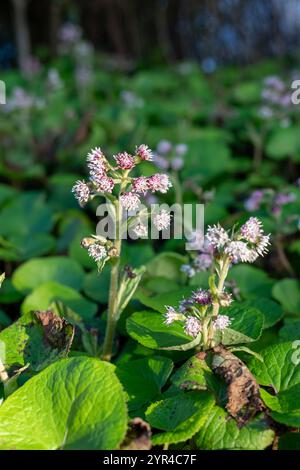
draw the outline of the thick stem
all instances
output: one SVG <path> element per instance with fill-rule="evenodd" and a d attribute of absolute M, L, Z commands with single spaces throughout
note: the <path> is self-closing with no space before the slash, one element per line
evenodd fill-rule
<path fill-rule="evenodd" d="M 116 327 L 118 319 L 118 306 L 119 273 L 121 250 L 121 245 L 122 241 L 120 232 L 121 214 L 121 210 L 118 201 L 115 202 L 116 214 L 116 238 L 114 246 L 116 250 L 118 256 L 115 260 L 111 270 L 110 287 L 109 295 L 108 312 L 106 331 L 105 336 L 103 350 L 102 359 L 106 361 L 110 361 L 112 356 L 113 345 L 115 334 Z"/>
<path fill-rule="evenodd" d="M 210 324 L 208 334 L 208 340 L 207 340 L 209 349 L 211 346 L 212 348 L 212 343 L 214 332 L 213 325 L 213 321 L 218 317 L 220 306 L 220 301 L 219 299 L 222 293 L 223 293 L 225 281 L 228 274 L 228 272 L 230 264 L 230 258 L 226 257 L 223 261 L 221 268 L 217 287 L 216 288 L 216 295 L 214 300 L 213 301 L 213 307 Z"/>

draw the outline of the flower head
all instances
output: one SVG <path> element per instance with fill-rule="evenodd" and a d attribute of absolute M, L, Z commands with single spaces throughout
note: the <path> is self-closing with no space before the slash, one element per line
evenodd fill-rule
<path fill-rule="evenodd" d="M 98 174 L 104 174 L 106 171 L 106 166 L 107 164 L 106 159 L 101 149 L 102 148 L 96 147 L 89 152 L 87 157 L 87 161 L 89 170 Z"/>
<path fill-rule="evenodd" d="M 255 190 L 245 202 L 245 209 L 250 212 L 252 212 L 258 209 L 259 209 L 261 203 L 264 196 L 264 191 L 260 190 Z"/>
<path fill-rule="evenodd" d="M 201 253 L 195 258 L 194 263 L 195 267 L 197 270 L 198 271 L 205 271 L 211 267 L 213 262 L 213 258 L 211 254 L 207 253 Z"/>
<path fill-rule="evenodd" d="M 148 227 L 145 225 L 141 223 L 138 223 L 134 229 L 134 233 L 140 238 L 145 237 L 148 235 Z"/>
<path fill-rule="evenodd" d="M 248 262 L 252 263 L 253 262 L 257 259 L 258 255 L 255 250 L 256 249 L 249 249 L 247 243 L 246 243 L 242 241 L 230 241 L 226 246 L 224 250 L 227 255 L 229 255 L 233 263 L 244 262 Z"/>
<path fill-rule="evenodd" d="M 229 241 L 229 237 L 227 232 L 224 229 L 224 228 L 219 225 L 214 225 L 213 227 L 209 227 L 207 231 L 206 238 L 206 239 L 213 248 L 219 249 L 224 247 Z"/>
<path fill-rule="evenodd" d="M 148 185 L 147 178 L 143 176 L 139 177 L 132 180 L 132 190 L 137 193 L 142 193 L 140 194 L 146 195 L 147 192 L 149 188 L 148 189 Z"/>
<path fill-rule="evenodd" d="M 104 175 L 97 181 L 98 188 L 97 189 L 101 192 L 108 193 L 112 193 L 113 189 L 115 184 L 113 179 Z"/>
<path fill-rule="evenodd" d="M 196 270 L 189 264 L 183 264 L 180 269 L 184 273 L 189 277 L 191 278 L 191 277 L 195 276 L 196 272 Z"/>
<path fill-rule="evenodd" d="M 157 152 L 163 154 L 165 154 L 171 151 L 172 147 L 172 145 L 169 141 L 165 140 L 163 140 L 159 142 L 157 146 Z"/>
<path fill-rule="evenodd" d="M 167 311 L 165 314 L 165 324 L 168 325 L 172 324 L 174 321 L 178 320 L 179 315 L 178 314 L 173 307 L 169 306 L 165 306 L 167 310 Z"/>
<path fill-rule="evenodd" d="M 168 228 L 170 226 L 171 220 L 171 216 L 169 212 L 163 209 L 156 214 L 154 215 L 153 220 L 154 224 L 158 231 L 164 230 Z"/>
<path fill-rule="evenodd" d="M 132 192 L 128 192 L 126 193 L 125 193 L 120 196 L 120 200 L 122 207 L 126 210 L 131 211 L 135 210 L 139 207 L 140 203 L 140 199 L 138 195 Z"/>
<path fill-rule="evenodd" d="M 231 322 L 230 318 L 226 315 L 219 315 L 215 321 L 213 323 L 214 328 L 217 330 L 222 330 L 227 329 Z"/>
<path fill-rule="evenodd" d="M 114 156 L 114 158 L 119 168 L 123 170 L 130 170 L 135 166 L 135 162 L 134 157 L 126 152 L 122 152 L 124 153 L 120 153 Z"/>
<path fill-rule="evenodd" d="M 135 153 L 140 159 L 146 161 L 150 161 L 153 159 L 153 155 L 152 151 L 147 145 L 143 144 L 141 145 L 136 147 Z"/>
<path fill-rule="evenodd" d="M 192 298 L 194 301 L 202 306 L 206 306 L 211 304 L 212 303 L 212 299 L 211 294 L 209 291 L 201 289 L 199 289 L 193 293 Z"/>
<path fill-rule="evenodd" d="M 164 174 L 158 174 L 155 174 L 148 178 L 147 182 L 148 182 L 149 189 L 153 192 L 157 192 L 166 193 L 171 186 L 172 188 L 172 184 L 170 180 L 168 175 Z"/>
<path fill-rule="evenodd" d="M 200 321 L 196 318 L 191 316 L 188 316 L 185 321 L 185 330 L 186 334 L 195 338 L 196 338 L 201 330 L 201 325 Z"/>
<path fill-rule="evenodd" d="M 257 243 L 263 234 L 262 224 L 260 220 L 258 218 L 254 217 L 250 217 L 248 221 L 241 227 L 240 231 L 243 238 L 248 241 L 252 243 Z"/>
<path fill-rule="evenodd" d="M 77 181 L 72 190 L 81 207 L 85 206 L 89 200 L 90 196 L 90 190 L 88 185 L 83 181 Z"/>
<path fill-rule="evenodd" d="M 88 252 L 89 256 L 93 258 L 96 262 L 98 262 L 106 258 L 107 256 L 107 252 L 105 247 L 104 246 L 97 243 L 95 243 L 90 246 L 89 245 Z"/>

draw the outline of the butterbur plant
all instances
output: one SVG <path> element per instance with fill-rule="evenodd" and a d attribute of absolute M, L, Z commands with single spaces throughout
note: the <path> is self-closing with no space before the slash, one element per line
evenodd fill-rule
<path fill-rule="evenodd" d="M 102 356 L 104 360 L 111 360 L 116 326 L 121 313 L 129 301 L 137 287 L 143 273 L 143 267 L 129 276 L 126 270 L 121 277 L 121 262 L 122 240 L 129 229 L 137 239 L 146 237 L 148 233 L 148 217 L 151 216 L 153 223 L 157 230 L 161 231 L 169 227 L 171 220 L 170 213 L 165 209 L 159 210 L 155 207 L 151 213 L 143 208 L 138 215 L 137 212 L 141 205 L 141 199 L 146 197 L 150 193 L 166 193 L 172 185 L 168 175 L 158 173 L 149 177 L 141 176 L 132 176 L 132 172 L 142 161 L 151 161 L 153 156 L 148 146 L 144 144 L 136 147 L 134 155 L 124 152 L 114 155 L 111 160 L 107 159 L 100 148 L 92 149 L 87 157 L 87 165 L 89 172 L 89 181 L 78 181 L 73 188 L 73 192 L 81 207 L 85 206 L 90 200 L 98 196 L 105 199 L 108 204 L 108 209 L 113 219 L 114 225 L 113 236 L 94 235 L 82 240 L 82 245 L 97 264 L 100 272 L 108 261 L 111 265 L 111 274 L 109 295 L 107 323 Z"/>
<path fill-rule="evenodd" d="M 226 311 L 233 301 L 231 293 L 227 292 L 225 288 L 225 283 L 230 267 L 238 263 L 253 263 L 259 257 L 267 253 L 270 242 L 270 235 L 265 234 L 259 218 L 252 217 L 236 231 L 235 227 L 229 231 L 218 225 L 208 228 L 204 243 L 206 252 L 197 256 L 206 256 L 213 273 L 209 276 L 209 289 L 197 289 L 189 298 L 183 300 L 177 308 L 168 305 L 165 317 L 165 323 L 169 325 L 176 321 L 180 322 L 183 326 L 186 334 L 193 338 L 188 348 L 197 346 L 205 351 L 215 347 L 222 342 L 222 332 L 231 325 L 231 320 Z"/>

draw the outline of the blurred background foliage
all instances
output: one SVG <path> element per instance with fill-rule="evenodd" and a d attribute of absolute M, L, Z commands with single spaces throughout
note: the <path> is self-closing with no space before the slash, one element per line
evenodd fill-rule
<path fill-rule="evenodd" d="M 1 79 L 6 83 L 7 104 L 0 106 L 0 249 L 1 270 L 8 276 L 0 292 L 0 324 L 3 328 L 19 315 L 33 309 L 45 309 L 55 301 L 63 302 L 73 313 L 73 321 L 82 327 L 82 321 L 103 331 L 102 317 L 97 316 L 107 305 L 108 269 L 98 276 L 94 263 L 80 246 L 81 239 L 95 231 L 95 204 L 90 204 L 87 211 L 80 210 L 71 192 L 74 181 L 85 176 L 85 158 L 91 147 L 100 146 L 108 156 L 123 150 L 131 152 L 137 144 L 146 143 L 156 152 L 154 163 L 142 168 L 142 172 L 151 174 L 159 168 L 171 173 L 174 185 L 165 202 L 205 203 L 205 224 L 221 222 L 225 227 L 246 219 L 250 214 L 259 216 L 263 221 L 267 232 L 272 232 L 272 253 L 257 267 L 237 267 L 232 286 L 238 298 L 247 300 L 255 295 L 278 300 L 290 315 L 300 314 L 300 289 L 297 277 L 300 263 L 299 220 L 300 207 L 299 170 L 300 166 L 299 107 L 291 102 L 291 82 L 299 77 L 300 3 L 296 1 L 221 0 L 217 1 L 121 1 L 13 0 L 4 2 L 1 9 L 0 57 Z M 191 277 L 180 268 L 191 261 L 183 240 L 128 242 L 124 251 L 124 263 L 136 267 L 145 263 L 148 269 L 141 288 L 149 294 L 181 293 L 186 286 L 205 285 L 208 273 L 197 272 Z M 135 310 L 148 300 L 138 291 Z M 125 335 L 124 322 L 133 307 L 129 305 L 119 328 Z M 284 333 L 291 330 L 286 322 Z"/>

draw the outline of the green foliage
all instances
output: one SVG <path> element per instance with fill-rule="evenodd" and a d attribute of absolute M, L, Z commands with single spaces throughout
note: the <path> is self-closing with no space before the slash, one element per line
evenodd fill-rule
<path fill-rule="evenodd" d="M 80 357 L 56 362 L 34 377 L 8 398 L 0 408 L 0 449 L 5 450 L 13 448 L 19 450 L 52 450 L 59 449 L 70 450 L 74 449 L 107 450 L 116 449 L 124 438 L 127 426 L 127 414 L 124 396 L 121 386 L 114 373 L 114 367 L 95 359 Z"/>

